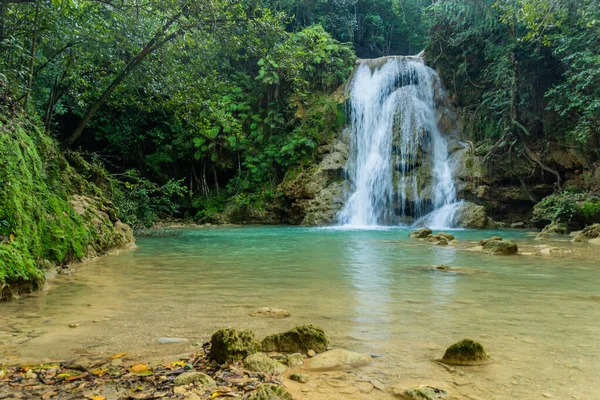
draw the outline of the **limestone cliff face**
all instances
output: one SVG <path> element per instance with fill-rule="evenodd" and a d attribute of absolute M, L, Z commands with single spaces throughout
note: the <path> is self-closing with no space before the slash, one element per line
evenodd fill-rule
<path fill-rule="evenodd" d="M 280 186 L 289 204 L 288 211 L 290 223 L 313 226 L 322 225 L 330 225 L 335 223 L 337 214 L 343 206 L 345 198 L 345 193 L 348 187 L 344 170 L 348 155 L 348 144 L 343 139 L 345 135 L 341 134 L 333 143 L 323 146 L 319 150 L 321 161 L 314 166 L 290 174 Z"/>

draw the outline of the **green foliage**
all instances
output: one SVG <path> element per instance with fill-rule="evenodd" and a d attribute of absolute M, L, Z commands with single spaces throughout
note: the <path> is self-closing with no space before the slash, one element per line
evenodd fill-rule
<path fill-rule="evenodd" d="M 563 223 L 575 229 L 583 228 L 586 225 L 600 222 L 600 198 L 586 193 L 561 192 L 547 197 L 535 206 L 533 218 L 533 222 L 541 226 L 554 222 Z"/>
<path fill-rule="evenodd" d="M 171 216 L 178 211 L 179 206 L 187 191 L 181 181 L 170 180 L 163 185 L 159 185 L 148 180 L 140 176 L 139 172 L 135 170 L 129 170 L 117 178 L 112 180 L 113 186 L 113 200 L 116 207 L 118 215 L 121 220 L 137 230 L 153 227 L 159 216 L 165 217 Z"/>
<path fill-rule="evenodd" d="M 56 145 L 42 132 L 37 124 L 29 122 L 26 118 L 7 115 L 8 123 L 0 122 L 0 154 L 3 161 L 0 165 L 0 284 L 21 280 L 36 280 L 42 278 L 42 273 L 38 266 L 43 259 L 60 264 L 83 257 L 87 245 L 95 234 L 93 227 L 89 226 L 82 216 L 76 213 L 69 202 L 69 184 L 74 173 L 57 151 Z"/>

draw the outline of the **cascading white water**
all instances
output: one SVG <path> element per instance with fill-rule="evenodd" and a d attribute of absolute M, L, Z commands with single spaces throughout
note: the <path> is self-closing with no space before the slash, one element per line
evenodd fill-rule
<path fill-rule="evenodd" d="M 346 170 L 352 187 L 347 200 L 338 216 L 340 224 L 358 227 L 395 224 L 409 217 L 419 219 L 434 210 L 448 209 L 452 214 L 455 210 L 451 207 L 444 207 L 456 203 L 456 192 L 448 155 L 447 143 L 437 126 L 434 96 L 436 87 L 441 88 L 437 74 L 418 57 L 389 57 L 382 59 L 361 61 L 355 72 L 350 88 L 351 125 L 350 130 L 350 154 Z M 439 219 L 452 220 L 452 215 L 440 215 Z"/>

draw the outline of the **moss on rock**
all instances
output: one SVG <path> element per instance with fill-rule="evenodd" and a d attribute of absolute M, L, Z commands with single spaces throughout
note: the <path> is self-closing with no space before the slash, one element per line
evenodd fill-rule
<path fill-rule="evenodd" d="M 245 399 L 248 400 L 293 400 L 292 395 L 288 392 L 281 386 L 272 384 L 261 384 L 256 391 L 250 393 Z"/>
<path fill-rule="evenodd" d="M 238 330 L 230 328 L 226 328 L 217 331 L 212 335 L 211 342 L 210 359 L 215 361 L 221 364 L 233 361 L 240 361 L 252 354 L 256 353 L 257 349 L 257 343 L 253 330 Z"/>
<path fill-rule="evenodd" d="M 483 250 L 495 255 L 516 255 L 518 252 L 518 246 L 514 243 L 510 241 L 494 240 L 486 242 L 483 246 Z"/>
<path fill-rule="evenodd" d="M 465 339 L 452 345 L 447 349 L 441 361 L 447 364 L 458 365 L 472 365 L 481 364 L 488 360 L 488 356 L 481 344 L 470 339 Z"/>
<path fill-rule="evenodd" d="M 323 330 L 319 327 L 309 324 L 298 326 L 286 332 L 270 335 L 263 339 L 260 346 L 262 351 L 269 352 L 274 351 L 292 353 L 306 353 L 311 349 L 317 352 L 325 352 L 329 343 L 329 339 Z"/>

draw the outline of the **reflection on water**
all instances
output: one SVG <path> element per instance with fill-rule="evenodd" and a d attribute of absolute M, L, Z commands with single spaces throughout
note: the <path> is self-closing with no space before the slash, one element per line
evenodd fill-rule
<path fill-rule="evenodd" d="M 600 388 L 597 373 L 600 368 L 600 276 L 597 253 L 581 248 L 582 257 L 496 257 L 434 246 L 408 239 L 406 230 L 357 231 L 326 229 L 258 228 L 221 228 L 185 231 L 183 237 L 140 239 L 138 249 L 87 263 L 76 276 L 60 277 L 48 291 L 0 306 L 0 362 L 44 359 L 58 360 L 128 351 L 146 358 L 191 350 L 194 342 L 205 342 L 215 330 L 228 325 L 254 329 L 259 337 L 302 323 L 321 324 L 336 345 L 381 356 L 372 367 L 360 371 L 389 384 L 399 382 L 447 384 L 457 394 L 488 399 L 537 399 L 545 392 L 557 398 L 595 399 Z M 466 369 L 462 381 L 429 360 L 441 357 L 446 346 L 466 337 L 482 341 L 494 358 L 493 365 Z M 285 308 L 293 314 L 285 320 L 250 318 L 248 312 L 263 306 Z M 482 273 L 464 274 L 441 272 L 429 267 L 441 264 L 477 269 Z M 498 232 L 456 231 L 459 240 L 478 239 Z M 155 339 L 162 337 L 189 338 L 190 344 L 160 346 Z M 68 328 L 74 321 L 81 325 L 76 329 Z M 505 237 L 515 233 L 500 232 Z"/>

